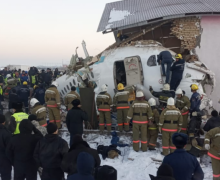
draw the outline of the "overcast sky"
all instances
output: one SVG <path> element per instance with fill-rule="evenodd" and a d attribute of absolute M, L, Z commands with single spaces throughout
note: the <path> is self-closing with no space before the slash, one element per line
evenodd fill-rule
<path fill-rule="evenodd" d="M 81 44 L 82 40 L 86 40 L 87 49 L 90 55 L 95 55 L 99 53 L 114 42 L 113 34 L 111 33 L 103 35 L 101 32 L 97 33 L 97 29 L 106 3 L 114 1 L 115 0 L 0 0 L 0 66 L 11 64 L 42 65 L 53 65 L 57 63 L 62 63 L 62 59 L 66 63 L 70 60 L 71 56 L 74 52 L 76 47 L 79 46 L 79 55 L 84 57 Z"/>

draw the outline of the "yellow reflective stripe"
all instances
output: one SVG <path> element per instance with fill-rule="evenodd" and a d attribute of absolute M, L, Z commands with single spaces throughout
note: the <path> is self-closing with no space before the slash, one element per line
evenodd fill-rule
<path fill-rule="evenodd" d="M 148 129 L 152 130 L 156 130 L 158 128 L 149 127 Z"/>

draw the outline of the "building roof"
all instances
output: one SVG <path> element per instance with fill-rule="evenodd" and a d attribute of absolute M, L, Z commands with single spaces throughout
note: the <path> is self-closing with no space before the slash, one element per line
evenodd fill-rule
<path fill-rule="evenodd" d="M 198 14 L 220 14 L 220 0 L 126 0 L 122 1 L 119 1 L 106 4 L 103 14 L 101 18 L 100 23 L 97 32 L 113 29 L 123 29 L 131 27 L 145 25 L 155 21 L 170 19 L 187 16 L 197 15 Z"/>

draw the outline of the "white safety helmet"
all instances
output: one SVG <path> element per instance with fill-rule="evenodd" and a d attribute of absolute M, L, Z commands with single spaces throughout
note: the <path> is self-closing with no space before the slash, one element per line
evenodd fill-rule
<path fill-rule="evenodd" d="M 148 102 L 150 105 L 151 106 L 156 106 L 156 100 L 154 98 L 150 98 L 148 101 Z"/>
<path fill-rule="evenodd" d="M 170 89 L 170 85 L 169 84 L 165 84 L 163 88 L 164 91 L 169 91 Z"/>
<path fill-rule="evenodd" d="M 106 92 L 108 89 L 108 85 L 107 84 L 103 84 L 101 88 L 102 92 Z"/>
<path fill-rule="evenodd" d="M 181 95 L 179 94 L 183 95 L 183 91 L 179 88 L 180 89 L 176 90 L 175 94 L 177 95 Z"/>
<path fill-rule="evenodd" d="M 11 74 L 7 74 L 6 77 L 7 78 L 11 78 Z"/>
<path fill-rule="evenodd" d="M 169 98 L 167 101 L 167 105 L 174 106 L 174 99 L 173 98 Z"/>
<path fill-rule="evenodd" d="M 86 80 L 88 78 L 86 74 L 84 73 L 82 76 L 82 80 Z"/>
<path fill-rule="evenodd" d="M 60 75 L 63 75 L 63 72 L 60 72 Z"/>
<path fill-rule="evenodd" d="M 137 98 L 144 97 L 144 95 L 142 91 L 138 91 L 137 90 L 136 95 Z"/>
<path fill-rule="evenodd" d="M 30 106 L 33 107 L 34 107 L 35 104 L 39 102 L 36 98 L 32 98 L 30 101 Z"/>
<path fill-rule="evenodd" d="M 59 86 L 58 82 L 57 81 L 53 81 L 52 84 L 53 85 L 57 87 Z"/>

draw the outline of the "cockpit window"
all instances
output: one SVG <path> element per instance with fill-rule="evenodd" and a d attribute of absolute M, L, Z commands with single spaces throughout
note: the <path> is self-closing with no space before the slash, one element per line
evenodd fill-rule
<path fill-rule="evenodd" d="M 147 65 L 151 67 L 152 66 L 157 66 L 156 60 L 156 56 L 155 55 L 151 55 L 153 56 L 150 56 L 147 62 Z"/>

